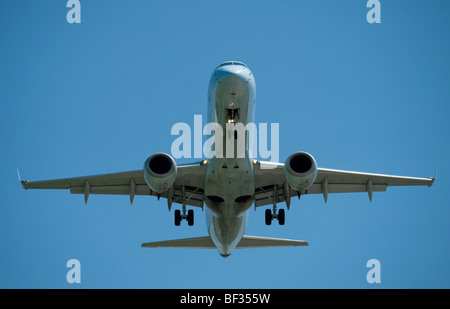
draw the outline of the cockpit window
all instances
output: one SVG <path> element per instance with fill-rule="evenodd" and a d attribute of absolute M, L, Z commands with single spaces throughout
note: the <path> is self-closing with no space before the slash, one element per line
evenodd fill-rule
<path fill-rule="evenodd" d="M 221 64 L 220 63 L 219 68 L 225 66 L 233 64 L 232 62 L 225 62 Z"/>
<path fill-rule="evenodd" d="M 236 61 L 227 61 L 229 62 L 225 62 L 219 65 L 218 68 L 229 65 L 241 65 L 245 67 L 247 67 L 244 63 Z"/>
<path fill-rule="evenodd" d="M 235 61 L 235 62 L 232 63 L 235 65 L 243 65 L 241 66 L 247 67 L 244 63 Z"/>

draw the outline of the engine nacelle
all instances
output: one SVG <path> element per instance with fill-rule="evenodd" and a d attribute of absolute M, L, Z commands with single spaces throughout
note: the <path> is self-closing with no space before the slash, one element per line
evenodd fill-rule
<path fill-rule="evenodd" d="M 314 182 L 316 178 L 317 174 L 317 164 L 313 156 L 305 152 L 296 152 L 288 157 L 285 162 L 284 169 L 284 174 L 287 182 L 295 191 L 301 192 L 309 188 Z"/>
<path fill-rule="evenodd" d="M 177 167 L 176 163 L 173 158 L 169 155 L 164 153 L 157 153 L 152 155 L 145 161 L 144 168 L 144 178 L 148 186 L 154 191 L 158 193 L 161 193 L 167 190 L 171 187 L 175 180 L 177 172 Z"/>

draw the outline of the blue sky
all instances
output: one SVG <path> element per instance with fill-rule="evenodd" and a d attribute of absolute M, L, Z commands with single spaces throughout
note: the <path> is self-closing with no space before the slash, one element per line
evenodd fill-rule
<path fill-rule="evenodd" d="M 0 2 L 0 137 L 3 145 L 0 160 L 0 288 L 449 288 L 450 232 L 449 171 L 450 26 L 448 1 L 381 1 L 381 25 L 366 22 L 366 1 L 284 1 L 275 5 L 272 1 L 81 1 L 81 24 L 68 24 L 66 1 L 19 1 L 5 0 Z M 22 178 L 32 180 L 62 178 L 140 169 L 148 156 L 156 152 L 169 152 L 173 137 L 169 130 L 177 121 L 193 124 L 194 114 L 206 115 L 206 95 L 209 78 L 216 65 L 225 60 L 241 60 L 250 67 L 255 77 L 257 91 L 256 122 L 280 122 L 280 160 L 284 161 L 293 152 L 302 150 L 312 154 L 320 167 L 409 176 L 430 177 L 439 168 L 438 178 L 433 187 L 389 188 L 387 192 L 375 193 L 372 204 L 365 193 L 330 195 L 326 205 L 322 196 L 305 196 L 293 201 L 284 226 L 264 225 L 264 209 L 251 210 L 246 234 L 308 240 L 310 247 L 249 250 L 235 250 L 229 259 L 222 259 L 215 250 L 146 249 L 140 247 L 142 242 L 207 235 L 203 213 L 196 209 L 196 225 L 176 227 L 164 201 L 138 195 L 131 207 L 128 196 L 91 196 L 86 206 L 82 196 L 56 190 L 22 190 L 15 169 L 20 168 Z M 68 284 L 66 261 L 77 258 L 81 264 L 81 284 Z M 366 281 L 368 259 L 378 259 L 381 264 L 381 284 L 371 284 Z"/>

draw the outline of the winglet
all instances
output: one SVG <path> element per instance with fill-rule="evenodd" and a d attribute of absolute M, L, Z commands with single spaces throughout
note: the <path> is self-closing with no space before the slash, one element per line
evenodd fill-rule
<path fill-rule="evenodd" d="M 23 188 L 26 190 L 27 188 L 26 189 L 25 184 L 29 181 L 25 180 L 21 180 L 21 178 L 20 173 L 18 167 L 17 170 L 18 178 L 20 182 L 21 183 Z"/>
<path fill-rule="evenodd" d="M 431 181 L 429 185 L 427 186 L 430 187 L 434 184 L 434 183 L 437 178 L 438 171 L 438 167 L 437 169 L 436 167 L 435 176 L 430 178 Z"/>

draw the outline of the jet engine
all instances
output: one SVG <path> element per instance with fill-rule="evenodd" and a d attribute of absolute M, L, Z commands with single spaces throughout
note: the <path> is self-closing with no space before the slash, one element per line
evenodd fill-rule
<path fill-rule="evenodd" d="M 296 152 L 288 157 L 285 162 L 284 169 L 284 173 L 287 183 L 296 191 L 300 192 L 309 188 L 314 182 L 316 178 L 317 174 L 317 164 L 313 156 L 305 152 Z"/>
<path fill-rule="evenodd" d="M 177 167 L 176 163 L 173 158 L 169 155 L 164 153 L 157 153 L 150 156 L 146 161 L 144 165 L 144 178 L 148 186 L 154 191 L 158 193 L 161 193 L 167 190 L 171 187 L 175 180 L 177 172 Z"/>

